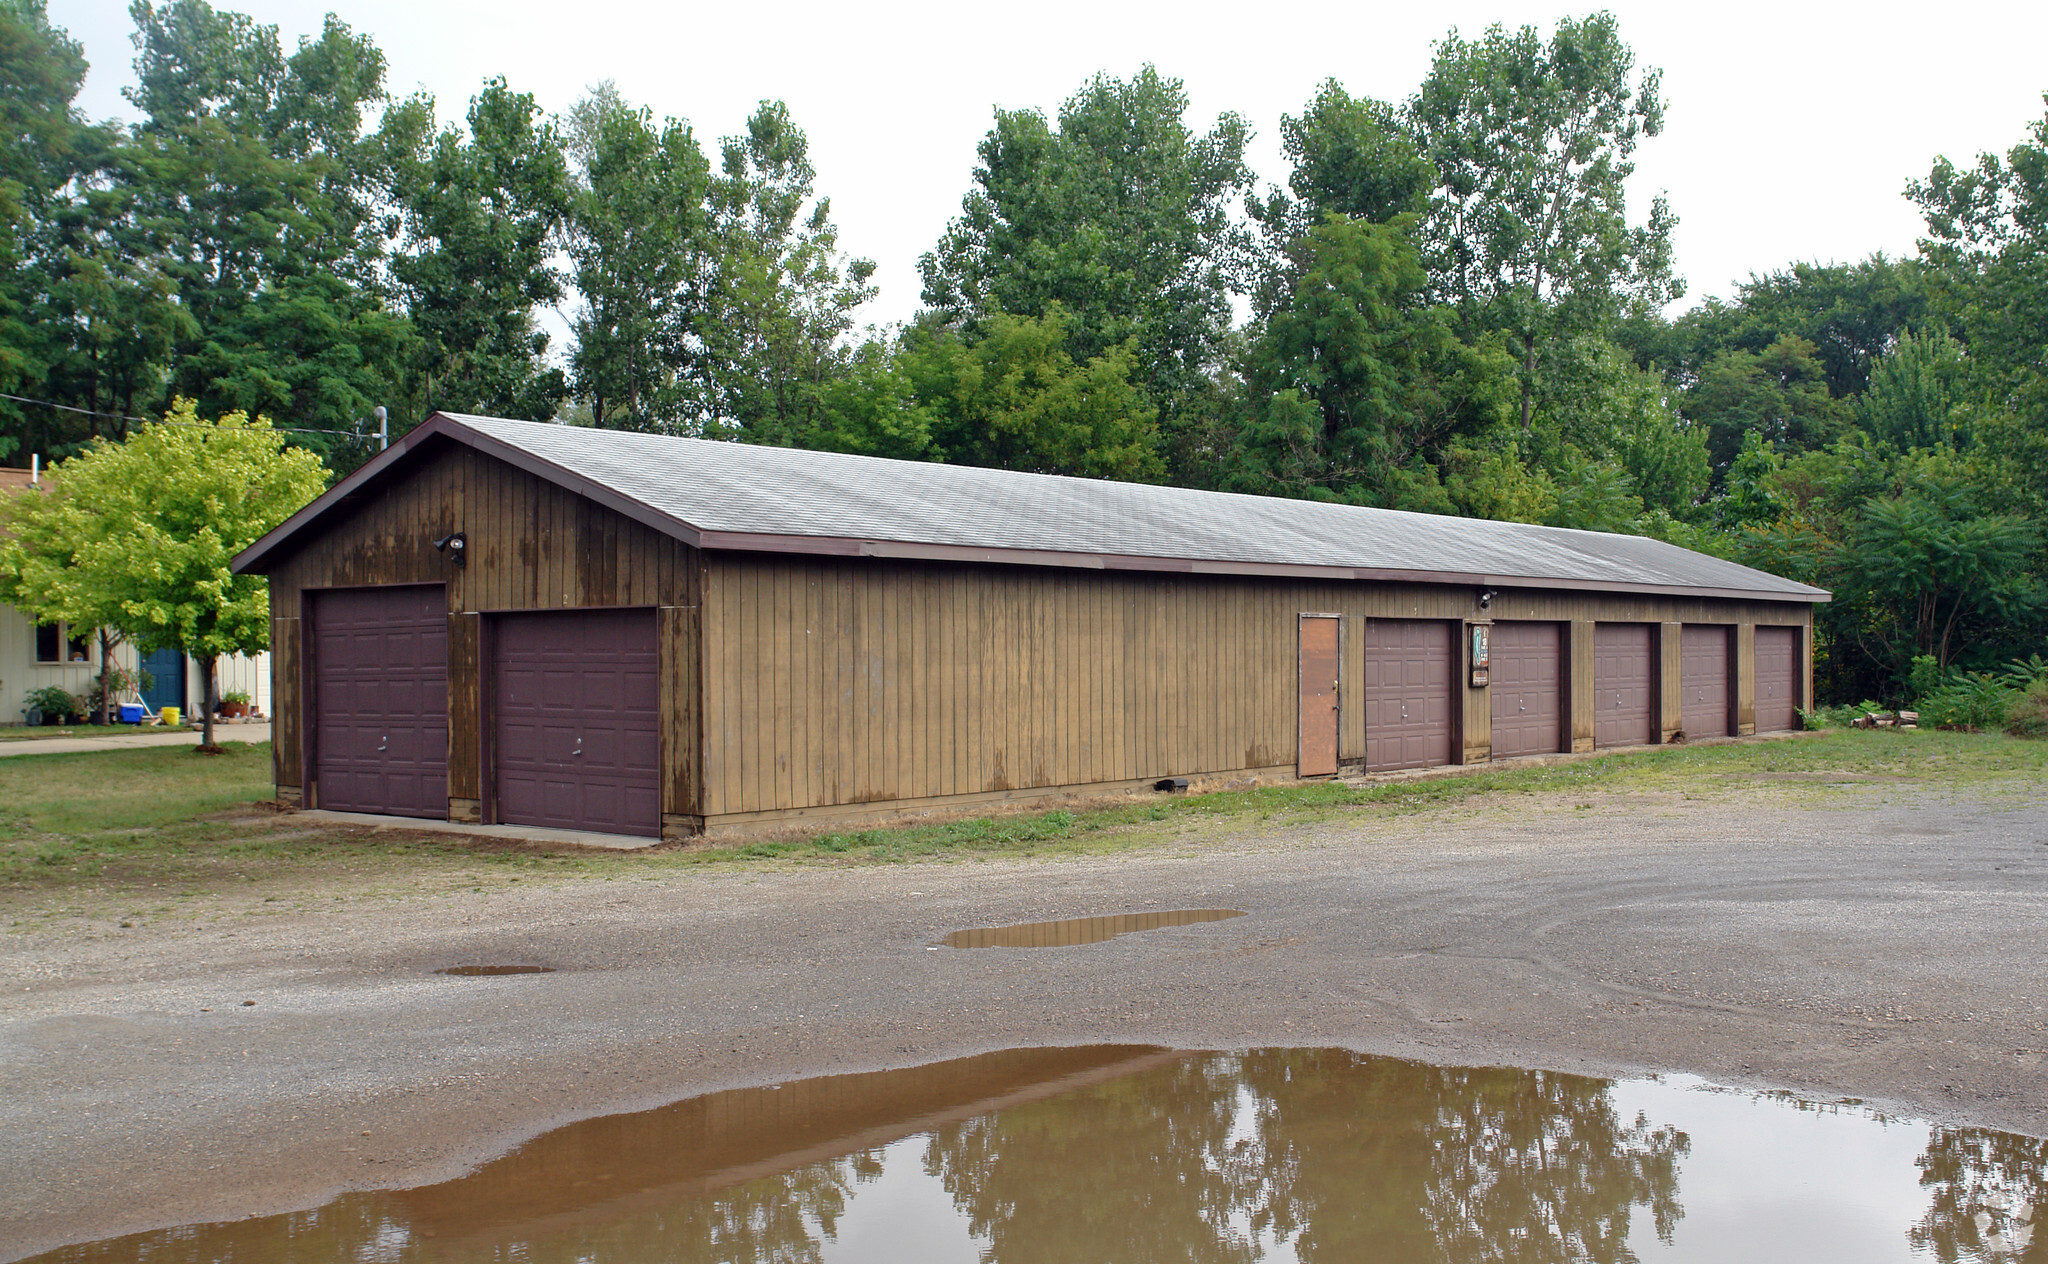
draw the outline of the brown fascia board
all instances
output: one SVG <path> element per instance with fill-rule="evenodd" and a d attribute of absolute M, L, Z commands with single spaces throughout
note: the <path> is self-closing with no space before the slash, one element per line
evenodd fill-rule
<path fill-rule="evenodd" d="M 1809 603 L 1829 601 L 1829 593 L 1816 596 L 1764 591 L 1598 581 L 1564 581 L 1541 577 L 1225 561 L 966 546 L 839 537 L 705 531 L 655 509 L 608 486 L 437 413 L 239 555 L 231 566 L 238 573 L 254 570 L 304 528 L 363 489 L 408 454 L 438 437 L 460 442 L 543 479 L 555 483 L 690 546 L 706 550 L 1176 573 L 1576 590 L 1652 595 Z"/>

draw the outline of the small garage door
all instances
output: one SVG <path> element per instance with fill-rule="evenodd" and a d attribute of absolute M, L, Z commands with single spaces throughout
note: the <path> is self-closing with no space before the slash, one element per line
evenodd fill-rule
<path fill-rule="evenodd" d="M 660 835 L 659 676 L 655 612 L 603 610 L 500 616 L 493 626 L 493 718 L 496 818 L 506 823 L 650 836 Z"/>
<path fill-rule="evenodd" d="M 1647 624 L 1597 624 L 1595 630 L 1594 701 L 1596 748 L 1654 743 L 1652 628 Z"/>
<path fill-rule="evenodd" d="M 1364 659 L 1364 693 L 1367 768 L 1378 770 L 1442 765 L 1450 763 L 1452 737 L 1453 625 L 1445 621 L 1367 620 Z"/>
<path fill-rule="evenodd" d="M 314 801 L 317 808 L 446 819 L 448 807 L 447 607 L 444 587 L 411 586 L 322 592 L 313 596 L 312 613 Z"/>
<path fill-rule="evenodd" d="M 1681 680 L 1681 723 L 1687 738 L 1725 737 L 1731 734 L 1730 642 L 1732 629 L 1722 625 L 1686 625 L 1682 631 Z"/>
<path fill-rule="evenodd" d="M 1755 637 L 1756 681 L 1755 728 L 1757 732 L 1790 731 L 1797 727 L 1796 709 L 1800 701 L 1799 676 L 1799 628 L 1758 626 Z"/>
<path fill-rule="evenodd" d="M 1492 626 L 1490 652 L 1491 735 L 1492 755 L 1497 758 L 1557 752 L 1561 749 L 1561 645 L 1560 624 L 1539 622 L 1497 622 Z"/>

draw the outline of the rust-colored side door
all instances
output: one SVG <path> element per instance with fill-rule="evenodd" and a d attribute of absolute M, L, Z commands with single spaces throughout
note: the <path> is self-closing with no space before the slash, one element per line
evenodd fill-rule
<path fill-rule="evenodd" d="M 1302 777 L 1335 775 L 1338 769 L 1339 695 L 1338 686 L 1340 668 L 1339 635 L 1340 620 L 1334 616 L 1302 615 L 1299 621 L 1299 698 L 1298 773 Z"/>
<path fill-rule="evenodd" d="M 448 809 L 447 600 L 443 585 L 334 590 L 315 593 L 311 599 L 313 687 L 311 691 L 315 806 L 324 809 L 446 819 Z"/>
<path fill-rule="evenodd" d="M 1758 626 L 1755 635 L 1755 667 L 1756 671 L 1755 732 L 1791 731 L 1797 727 L 1796 709 L 1799 704 L 1799 628 Z"/>
<path fill-rule="evenodd" d="M 1723 737 L 1731 734 L 1732 693 L 1730 641 L 1733 628 L 1723 625 L 1685 625 L 1681 637 L 1681 724 L 1687 738 Z"/>
<path fill-rule="evenodd" d="M 1635 623 L 1601 623 L 1595 629 L 1594 700 L 1596 747 L 1628 746 L 1654 743 L 1654 639 L 1651 625 Z"/>
<path fill-rule="evenodd" d="M 1365 632 L 1363 700 L 1365 711 L 1367 769 L 1394 769 L 1447 765 L 1451 760 L 1453 725 L 1455 625 L 1447 621 L 1368 619 Z"/>
<path fill-rule="evenodd" d="M 659 672 L 656 612 L 649 610 L 583 610 L 498 616 L 493 625 L 491 709 L 496 816 L 500 822 L 610 833 L 658 836 L 660 832 Z"/>
<path fill-rule="evenodd" d="M 1550 622 L 1494 622 L 1491 632 L 1491 754 L 1495 758 L 1559 752 L 1562 741 L 1561 702 L 1561 625 Z"/>

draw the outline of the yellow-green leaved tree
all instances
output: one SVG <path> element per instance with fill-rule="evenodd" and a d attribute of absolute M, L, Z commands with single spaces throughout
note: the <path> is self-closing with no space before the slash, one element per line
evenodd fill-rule
<path fill-rule="evenodd" d="M 235 412 L 210 422 L 199 417 L 192 401 L 180 399 L 160 424 L 141 425 L 123 442 L 104 441 L 53 467 L 50 494 L 10 496 L 0 507 L 0 600 L 120 629 L 143 651 L 175 647 L 199 661 L 203 679 L 202 745 L 212 748 L 217 657 L 233 652 L 254 654 L 268 647 L 268 583 L 260 576 L 232 574 L 231 559 L 325 489 L 327 472 L 315 454 L 288 447 L 266 419 Z"/>

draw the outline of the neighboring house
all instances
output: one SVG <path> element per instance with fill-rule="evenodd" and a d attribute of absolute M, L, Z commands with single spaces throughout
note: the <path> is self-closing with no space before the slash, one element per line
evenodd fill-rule
<path fill-rule="evenodd" d="M 1813 607 L 1827 592 L 1653 539 L 1347 506 L 437 414 L 236 558 L 235 569 L 271 577 L 278 798 L 310 807 L 676 837 L 1062 793 L 1406 768 L 1791 729 L 1810 695 Z"/>
<path fill-rule="evenodd" d="M 60 623 L 39 624 L 19 609 L 0 604 L 0 724 L 22 724 L 29 694 L 55 684 L 76 695 L 88 692 L 100 669 L 97 630 Z M 153 677 L 152 687 L 143 695 L 152 710 L 174 705 L 194 716 L 202 679 L 197 662 L 173 649 L 140 655 L 141 667 Z M 270 675 L 267 651 L 252 658 L 240 655 L 222 657 L 216 664 L 219 692 L 244 691 L 265 715 L 270 714 Z M 31 471 L 0 468 L 0 494 L 24 494 L 31 486 Z M 115 647 L 116 665 L 133 670 L 139 662 L 135 647 L 126 644 Z"/>

